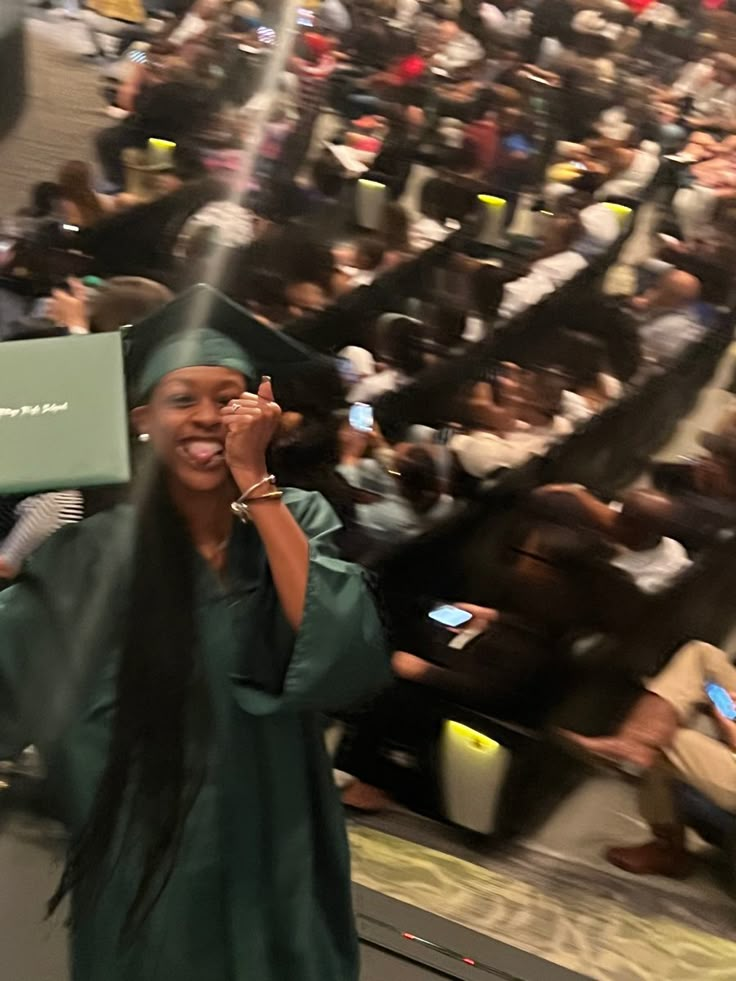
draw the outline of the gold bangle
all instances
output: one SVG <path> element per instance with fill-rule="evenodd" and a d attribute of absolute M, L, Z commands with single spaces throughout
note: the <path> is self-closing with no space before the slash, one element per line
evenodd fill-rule
<path fill-rule="evenodd" d="M 276 481 L 276 477 L 272 474 L 268 474 L 262 478 L 244 491 L 235 503 L 243 503 L 247 501 L 256 490 L 267 484 L 275 485 Z"/>
<path fill-rule="evenodd" d="M 280 499 L 283 495 L 283 491 L 276 489 L 269 491 L 266 493 L 253 496 L 255 491 L 264 486 L 271 485 L 275 485 L 276 479 L 274 475 L 267 475 L 244 492 L 239 499 L 231 504 L 231 511 L 244 523 L 250 522 L 249 506 L 259 501 L 274 500 Z"/>

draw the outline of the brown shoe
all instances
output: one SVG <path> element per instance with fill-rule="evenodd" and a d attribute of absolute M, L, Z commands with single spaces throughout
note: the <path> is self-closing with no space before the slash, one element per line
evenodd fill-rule
<path fill-rule="evenodd" d="M 356 780 L 344 790 L 341 797 L 343 805 L 358 810 L 368 813 L 377 813 L 392 809 L 394 805 L 393 801 L 385 792 L 374 786 Z"/>
<path fill-rule="evenodd" d="M 684 845 L 684 830 L 680 827 L 657 826 L 653 829 L 655 834 L 654 840 L 640 846 L 628 847 L 612 847 L 605 853 L 608 862 L 631 874 L 638 875 L 657 875 L 672 878 L 685 878 L 691 873 L 693 865 L 692 857 L 687 851 Z"/>

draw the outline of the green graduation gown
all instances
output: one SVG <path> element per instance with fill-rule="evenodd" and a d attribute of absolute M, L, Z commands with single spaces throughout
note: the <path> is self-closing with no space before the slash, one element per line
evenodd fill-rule
<path fill-rule="evenodd" d="M 164 894 L 132 941 L 122 947 L 117 939 L 140 867 L 126 852 L 91 912 L 78 918 L 72 939 L 73 981 L 357 981 L 358 960 L 350 897 L 349 858 L 342 816 L 322 738 L 320 713 L 347 706 L 379 689 L 388 679 L 388 654 L 374 606 L 359 568 L 337 559 L 330 541 L 338 523 L 322 496 L 289 489 L 283 498 L 310 541 L 310 566 L 303 624 L 296 638 L 283 617 L 260 540 L 254 526 L 237 525 L 228 554 L 228 587 L 224 587 L 203 562 L 199 565 L 195 595 L 200 642 L 214 708 L 212 766 L 188 819 L 175 868 Z M 135 518 L 132 508 L 123 506 L 62 530 L 41 549 L 21 582 L 0 594 L 0 757 L 34 741 L 48 765 L 51 787 L 71 834 L 79 833 L 90 807 L 106 758 L 115 693 L 115 672 L 124 628 Z"/>

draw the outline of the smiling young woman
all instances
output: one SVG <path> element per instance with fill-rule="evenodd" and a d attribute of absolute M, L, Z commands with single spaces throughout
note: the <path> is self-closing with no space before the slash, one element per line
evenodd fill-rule
<path fill-rule="evenodd" d="M 203 981 L 358 981 L 357 946 L 351 912 L 348 857 L 342 818 L 323 746 L 319 713 L 348 705 L 378 689 L 388 678 L 388 659 L 380 624 L 360 570 L 336 558 L 331 540 L 338 523 L 320 495 L 276 488 L 266 469 L 266 450 L 281 416 L 267 378 L 253 391 L 259 370 L 310 357 L 201 286 L 133 329 L 128 338 L 133 428 L 149 436 L 150 462 L 136 506 L 117 507 L 52 538 L 22 582 L 3 593 L 0 603 L 0 757 L 33 741 L 48 762 L 50 784 L 72 835 L 67 865 L 53 906 L 71 893 L 74 981 Z"/>

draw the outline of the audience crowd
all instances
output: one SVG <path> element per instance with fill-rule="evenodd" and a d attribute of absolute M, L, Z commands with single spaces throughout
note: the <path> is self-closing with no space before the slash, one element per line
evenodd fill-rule
<path fill-rule="evenodd" d="M 27 206 L 2 221 L 0 341 L 115 331 L 155 310 L 198 281 L 210 281 L 268 330 L 283 331 L 325 355 L 308 373 L 273 380 L 284 415 L 269 453 L 278 482 L 321 492 L 341 517 L 344 555 L 377 569 L 397 551 L 453 527 L 532 462 L 553 454 L 660 377 L 667 377 L 714 336 L 732 304 L 731 273 L 736 246 L 736 20 L 729 4 L 600 0 L 312 0 L 288 26 L 276 0 L 195 1 L 89 0 L 65 8 L 84 24 L 111 118 L 95 137 L 96 159 L 68 161 L 28 192 Z M 396 727 L 437 723 L 448 700 L 515 725 L 544 729 L 575 681 L 574 660 L 604 636 L 620 638 L 655 615 L 664 597 L 696 573 L 700 559 L 736 521 L 736 420 L 729 415 L 686 463 L 639 466 L 646 479 L 630 490 L 552 484 L 518 495 L 503 513 L 504 543 L 468 595 L 414 595 L 406 608 L 394 658 L 395 687 L 349 719 L 339 757 L 346 804 L 367 810 L 389 805 L 384 748 Z M 666 707 L 655 733 L 629 719 L 611 744 L 562 735 L 571 751 L 646 768 L 646 805 L 657 839 L 643 851 L 613 850 L 610 860 L 630 871 L 679 875 L 689 865 L 670 789 L 688 783 L 721 809 L 736 811 L 736 770 L 725 754 L 736 752 L 736 726 L 717 713 L 719 732 L 696 742 L 688 724 L 706 680 L 736 683 L 723 655 L 701 647 L 685 649 L 643 697 Z M 0 578 L 10 583 L 48 534 L 123 497 L 127 490 L 50 489 L 0 500 Z M 633 231 L 652 243 L 620 289 L 619 249 Z M 458 636 L 426 615 L 448 600 L 470 616 Z M 279 77 L 269 76 L 270 58 L 287 30 L 296 32 L 294 47 Z M 673 675 L 687 674 L 687 692 Z"/>

